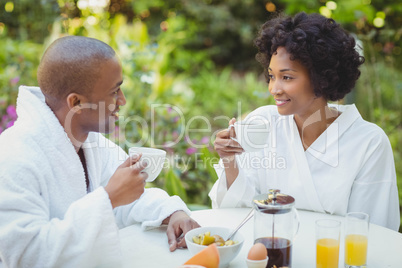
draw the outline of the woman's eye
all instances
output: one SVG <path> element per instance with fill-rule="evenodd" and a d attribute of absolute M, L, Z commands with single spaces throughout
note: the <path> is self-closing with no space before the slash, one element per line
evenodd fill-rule
<path fill-rule="evenodd" d="M 267 76 L 268 80 L 274 80 L 274 76 L 272 74 L 268 74 Z"/>
<path fill-rule="evenodd" d="M 283 80 L 290 80 L 294 78 L 287 76 L 283 76 Z"/>

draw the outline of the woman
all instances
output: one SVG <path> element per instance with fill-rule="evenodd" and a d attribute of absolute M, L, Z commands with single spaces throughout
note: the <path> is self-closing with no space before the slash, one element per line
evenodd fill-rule
<path fill-rule="evenodd" d="M 251 206 L 251 201 L 256 194 L 265 193 L 274 188 L 295 198 L 297 208 L 332 214 L 344 215 L 350 211 L 359 211 L 369 213 L 372 222 L 398 231 L 400 221 L 399 203 L 393 154 L 388 138 L 381 128 L 364 120 L 354 105 L 327 104 L 328 102 L 341 100 L 354 86 L 360 74 L 359 67 L 365 60 L 355 49 L 355 40 L 333 20 L 317 14 L 298 13 L 294 18 L 279 16 L 263 24 L 255 43 L 258 49 L 257 59 L 263 66 L 268 78 L 268 90 L 275 100 L 276 106 L 272 105 L 260 107 L 249 114 L 245 120 L 263 116 L 270 122 L 270 135 L 266 147 L 256 152 L 245 153 L 239 144 L 230 138 L 236 134 L 231 127 L 218 133 L 215 142 L 215 149 L 221 157 L 220 164 L 215 167 L 219 178 L 209 193 L 214 207 L 244 207 Z M 233 124 L 236 119 L 232 119 L 229 124 Z"/>

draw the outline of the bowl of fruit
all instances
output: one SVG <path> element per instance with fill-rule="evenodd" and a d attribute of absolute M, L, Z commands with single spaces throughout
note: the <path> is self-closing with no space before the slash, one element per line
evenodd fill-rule
<path fill-rule="evenodd" d="M 212 244 L 216 244 L 218 250 L 219 256 L 219 268 L 227 267 L 232 260 L 237 256 L 243 246 L 244 238 L 238 231 L 231 240 L 227 240 L 227 239 L 233 230 L 225 227 L 201 227 L 193 229 L 186 233 L 185 238 L 187 246 L 191 254 L 194 255 L 201 251 L 207 247 Z"/>

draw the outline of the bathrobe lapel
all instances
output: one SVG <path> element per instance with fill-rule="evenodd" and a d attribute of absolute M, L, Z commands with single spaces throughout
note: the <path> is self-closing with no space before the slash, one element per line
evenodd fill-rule
<path fill-rule="evenodd" d="M 324 164 L 330 167 L 336 167 L 339 163 L 339 139 L 342 135 L 353 123 L 360 115 L 354 105 L 350 105 L 346 106 L 343 106 L 342 114 L 328 127 L 306 151 L 304 150 L 297 126 L 292 116 L 288 118 L 292 119 L 289 122 L 292 135 L 291 143 L 293 143 L 292 150 L 294 157 L 297 161 L 295 161 L 299 173 L 300 179 L 303 183 L 303 186 L 306 198 L 311 206 L 312 210 L 320 212 L 326 212 L 321 204 L 311 173 L 310 167 L 314 166 L 314 161 L 320 161 Z M 329 105 L 332 107 L 339 109 L 339 105 Z"/>
<path fill-rule="evenodd" d="M 295 122 L 293 116 L 289 116 L 290 132 L 289 134 L 292 135 L 290 141 L 292 145 L 291 148 L 293 148 L 292 153 L 295 159 L 294 163 L 297 167 L 299 177 L 302 182 L 302 184 L 306 199 L 307 199 L 312 210 L 323 213 L 325 212 L 320 201 L 315 188 L 310 170 L 309 165 L 307 161 L 304 149 L 300 138 L 296 123 Z"/>

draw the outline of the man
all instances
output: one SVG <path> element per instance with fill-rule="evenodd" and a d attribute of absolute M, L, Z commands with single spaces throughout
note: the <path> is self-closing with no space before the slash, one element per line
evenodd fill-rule
<path fill-rule="evenodd" d="M 99 133 L 111 133 L 118 116 L 119 107 L 127 102 L 120 86 L 123 82 L 121 65 L 113 49 L 101 41 L 87 37 L 69 36 L 56 40 L 46 51 L 39 66 L 37 75 L 39 88 L 21 86 L 17 101 L 18 118 L 14 126 L 4 132 L 0 138 L 0 267 L 118 267 L 120 260 L 119 228 L 135 223 L 142 223 L 143 228 L 168 224 L 167 233 L 170 250 L 185 246 L 185 241 L 179 236 L 199 225 L 188 216 L 189 210 L 178 196 L 170 197 L 161 189 L 144 189 L 147 176 L 140 164 L 140 157 L 130 159 L 122 149 Z"/>

